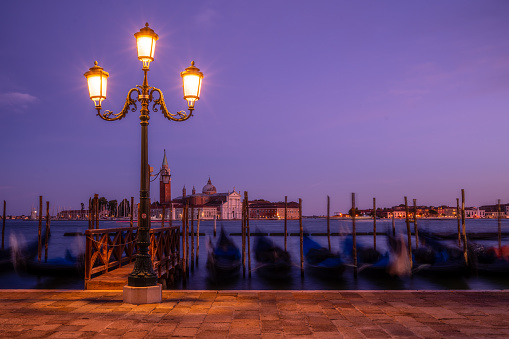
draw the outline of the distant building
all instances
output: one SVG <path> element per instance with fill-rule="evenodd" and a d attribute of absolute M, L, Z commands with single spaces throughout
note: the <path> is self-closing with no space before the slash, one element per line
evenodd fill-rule
<path fill-rule="evenodd" d="M 200 219 L 213 219 L 215 218 L 225 220 L 242 219 L 242 205 L 240 193 L 235 191 L 223 193 L 217 193 L 216 187 L 212 183 L 210 177 L 207 183 L 202 189 L 202 193 L 196 193 L 194 186 L 191 195 L 188 196 L 184 185 L 181 196 L 173 200 L 172 204 L 174 207 L 174 219 L 182 219 L 183 207 L 188 204 L 189 208 L 189 213 L 191 213 L 191 209 L 194 210 L 194 217 L 196 220 L 199 214 Z"/>
<path fill-rule="evenodd" d="M 263 200 L 258 200 L 249 202 L 249 215 L 250 219 L 285 219 L 285 202 L 271 202 Z M 299 219 L 299 204 L 296 202 L 287 202 L 287 219 L 292 220 Z"/>
<path fill-rule="evenodd" d="M 485 210 L 483 210 L 479 208 L 473 207 L 468 207 L 470 208 L 465 208 L 465 217 L 468 218 L 484 218 L 485 216 Z"/>

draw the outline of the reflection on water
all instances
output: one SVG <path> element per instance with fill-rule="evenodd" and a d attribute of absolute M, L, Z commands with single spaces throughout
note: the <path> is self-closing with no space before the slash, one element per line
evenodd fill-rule
<path fill-rule="evenodd" d="M 208 236 L 215 244 L 217 239 L 213 237 L 213 222 L 201 221 L 199 230 L 207 236 L 199 236 L 200 248 L 194 268 L 189 270 L 189 277 L 186 282 L 178 278 L 173 289 L 185 289 L 262 290 L 266 289 L 285 290 L 391 290 L 398 289 L 431 290 L 469 289 L 482 290 L 509 288 L 509 281 L 504 277 L 488 277 L 472 275 L 463 277 L 459 276 L 450 277 L 421 275 L 410 277 L 392 277 L 388 275 L 372 274 L 367 270 L 359 272 L 358 277 L 354 277 L 352 266 L 348 266 L 339 278 L 326 279 L 310 274 L 306 268 L 303 278 L 300 269 L 300 236 L 288 236 L 287 246 L 292 262 L 289 279 L 279 280 L 266 279 L 259 274 L 259 264 L 255 259 L 255 255 L 251 252 L 251 277 L 247 269 L 248 261 L 246 257 L 245 278 L 241 269 L 239 276 L 220 283 L 211 281 L 206 268 Z M 39 277 L 15 271 L 11 268 L 2 267 L 0 271 L 0 288 L 9 288 L 46 289 L 50 288 L 67 289 L 83 289 L 83 278 L 63 277 Z M 67 232 L 84 232 L 89 224 L 85 221 L 52 221 L 50 242 L 48 249 L 48 259 L 65 257 L 66 250 L 70 250 L 74 256 L 83 251 L 85 240 L 83 236 L 63 236 Z M 15 221 L 7 220 L 5 240 L 7 247 L 19 248 L 22 242 L 26 244 L 37 239 L 37 221 Z M 283 232 L 283 221 L 257 221 L 251 220 L 251 229 L 267 234 L 277 246 L 284 247 L 284 236 L 270 234 Z M 431 232 L 445 232 L 454 233 L 457 228 L 457 220 L 419 220 L 419 229 Z M 242 249 L 241 226 L 240 221 L 217 222 L 218 236 L 221 224 L 237 246 Z M 497 220 L 467 220 L 467 232 L 497 232 Z M 327 229 L 326 219 L 303 219 L 305 231 L 311 234 L 325 233 Z M 347 220 L 331 220 L 331 233 L 347 234 L 351 232 L 351 222 Z M 356 222 L 358 233 L 372 232 L 372 221 L 362 220 Z M 340 252 L 345 236 L 332 236 L 331 241 L 331 251 Z M 378 249 L 382 253 L 389 250 L 385 236 L 378 235 L 376 243 Z M 377 220 L 377 231 L 382 232 L 392 229 L 392 221 Z M 373 247 L 373 236 L 362 235 L 357 237 L 358 244 Z M 102 221 L 100 226 L 106 228 L 123 227 L 129 224 L 110 221 Z M 288 221 L 288 233 L 299 234 L 299 221 Z M 327 247 L 327 236 L 316 236 L 312 238 L 322 246 Z M 397 220 L 396 227 L 398 233 L 405 233 L 406 225 L 404 221 Z M 502 225 L 503 231 L 509 230 L 509 220 L 503 220 Z M 482 240 L 482 244 L 495 245 L 496 240 Z M 254 250 L 256 239 L 253 235 L 250 249 Z M 152 227 L 159 227 L 159 223 L 154 222 Z M 503 243 L 507 244 L 509 239 L 503 238 Z M 446 241 L 454 245 L 454 240 Z"/>

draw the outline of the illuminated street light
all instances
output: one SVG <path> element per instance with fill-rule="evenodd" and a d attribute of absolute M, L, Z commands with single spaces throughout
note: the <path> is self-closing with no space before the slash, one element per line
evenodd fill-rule
<path fill-rule="evenodd" d="M 141 135 L 140 209 L 138 214 L 139 224 L 137 243 L 137 254 L 134 268 L 128 278 L 128 287 L 144 287 L 157 286 L 157 277 L 153 270 L 152 262 L 149 254 L 150 206 L 150 197 L 148 151 L 149 104 L 153 103 L 152 111 L 156 112 L 160 110 L 165 117 L 172 121 L 185 121 L 192 116 L 195 102 L 199 99 L 203 75 L 198 68 L 194 66 L 194 62 L 180 74 L 183 82 L 184 98 L 188 104 L 189 114 L 185 111 L 179 111 L 173 114 L 169 112 L 165 104 L 162 90 L 148 85 L 147 76 L 149 69 L 150 62 L 154 60 L 156 42 L 159 36 L 147 25 L 134 35 L 137 42 L 138 59 L 142 61 L 144 74 L 143 84 L 129 90 L 124 106 L 120 113 L 115 113 L 107 110 L 101 113 L 101 102 L 106 99 L 107 78 L 109 74 L 96 64 L 83 75 L 87 78 L 90 97 L 94 102 L 98 116 L 107 121 L 119 120 L 125 117 L 129 110 L 133 112 L 137 109 L 136 101 L 141 104 L 140 115 Z M 133 93 L 138 94 L 133 99 Z"/>

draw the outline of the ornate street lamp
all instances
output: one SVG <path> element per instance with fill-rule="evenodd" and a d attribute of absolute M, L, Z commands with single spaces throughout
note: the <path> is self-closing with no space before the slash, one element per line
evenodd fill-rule
<path fill-rule="evenodd" d="M 139 222 L 137 245 L 137 254 L 134 268 L 128 279 L 128 287 L 148 287 L 157 285 L 157 277 L 154 272 L 149 252 L 150 209 L 149 200 L 150 196 L 148 154 L 148 144 L 149 104 L 153 103 L 152 111 L 156 112 L 160 110 L 167 119 L 174 121 L 184 121 L 190 118 L 193 113 L 195 101 L 199 100 L 203 73 L 194 66 L 194 61 L 181 75 L 183 82 L 184 98 L 187 102 L 189 113 L 180 110 L 174 114 L 169 112 L 165 104 L 162 90 L 148 85 L 147 76 L 149 69 L 150 62 L 154 60 L 155 48 L 158 35 L 147 25 L 134 35 L 137 42 L 138 59 L 143 62 L 144 79 L 143 84 L 129 90 L 124 106 L 120 113 L 114 113 L 108 110 L 101 114 L 101 102 L 106 99 L 106 90 L 108 73 L 98 66 L 96 61 L 94 66 L 83 75 L 87 78 L 90 96 L 94 102 L 98 116 L 107 121 L 119 120 L 125 117 L 129 110 L 135 112 L 137 108 L 136 102 L 141 104 L 140 114 L 141 134 L 141 166 L 140 189 L 140 209 L 138 214 Z M 133 99 L 133 93 L 138 94 Z"/>

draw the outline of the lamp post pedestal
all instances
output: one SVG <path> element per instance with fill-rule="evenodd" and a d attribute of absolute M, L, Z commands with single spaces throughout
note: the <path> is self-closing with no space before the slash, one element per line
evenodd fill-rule
<path fill-rule="evenodd" d="M 126 285 L 123 289 L 123 302 L 131 304 L 139 304 L 162 303 L 162 284 L 158 284 L 154 286 L 142 287 L 135 287 Z"/>

